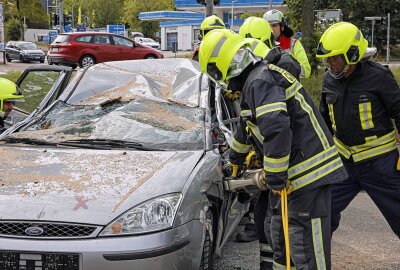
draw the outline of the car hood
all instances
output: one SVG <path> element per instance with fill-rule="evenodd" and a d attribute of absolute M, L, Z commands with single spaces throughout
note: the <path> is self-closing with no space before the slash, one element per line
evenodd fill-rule
<path fill-rule="evenodd" d="M 203 154 L 203 151 L 165 151 L 159 152 L 145 151 L 62 149 L 7 147 L 1 146 L 0 153 L 2 160 L 0 167 L 0 219 L 5 220 L 56 221 L 105 225 L 127 210 L 142 202 L 160 195 L 175 192 L 180 192 L 193 169 Z"/>

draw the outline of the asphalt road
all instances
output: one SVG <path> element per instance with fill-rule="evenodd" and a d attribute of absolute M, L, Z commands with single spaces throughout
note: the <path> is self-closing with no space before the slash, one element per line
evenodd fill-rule
<path fill-rule="evenodd" d="M 400 239 L 394 234 L 378 209 L 366 193 L 360 193 L 343 213 L 341 223 L 339 229 L 334 233 L 332 241 L 332 269 L 350 270 L 400 270 Z M 247 243 L 238 243 L 234 242 L 235 236 L 234 234 L 223 250 L 223 256 L 218 269 L 229 270 L 254 270 L 258 269 L 259 258 L 258 253 L 258 241 Z M 243 230 L 242 225 L 237 230 Z"/>

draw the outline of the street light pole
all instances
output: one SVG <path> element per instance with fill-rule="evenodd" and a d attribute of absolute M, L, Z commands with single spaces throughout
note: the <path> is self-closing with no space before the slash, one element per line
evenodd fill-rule
<path fill-rule="evenodd" d="M 371 39 L 372 37 L 371 43 L 371 47 L 373 47 L 374 39 L 374 29 L 375 21 L 377 20 L 379 21 L 383 18 L 375 16 L 373 17 L 364 17 L 364 20 L 370 21 L 368 20 L 372 21 L 372 28 Z"/>
<path fill-rule="evenodd" d="M 234 21 L 234 8 L 233 4 L 238 0 L 232 0 L 231 3 L 231 28 L 233 31 Z"/>

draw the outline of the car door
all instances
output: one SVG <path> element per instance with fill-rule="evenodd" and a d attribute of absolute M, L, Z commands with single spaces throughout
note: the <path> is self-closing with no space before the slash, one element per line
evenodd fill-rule
<path fill-rule="evenodd" d="M 17 51 L 18 53 L 15 42 L 12 43 L 11 42 L 7 48 L 7 53 L 9 57 L 12 61 L 14 59 L 19 59 L 19 56 L 17 56 Z"/>
<path fill-rule="evenodd" d="M 110 35 L 104 34 L 96 34 L 93 39 L 92 41 L 94 45 L 94 55 L 96 59 L 97 64 L 98 63 L 115 60 L 114 52 L 113 51 L 114 47 L 110 38 Z"/>
<path fill-rule="evenodd" d="M 144 57 L 143 53 L 140 47 L 136 46 L 134 41 L 128 39 L 121 36 L 112 36 L 114 43 L 115 50 L 117 53 L 117 58 L 119 58 L 115 60 L 130 60 L 143 59 Z"/>
<path fill-rule="evenodd" d="M 42 110 L 54 101 L 63 91 L 71 78 L 73 74 L 73 70 L 71 67 L 61 66 L 31 66 L 25 70 L 19 78 L 16 83 L 20 91 L 24 96 L 24 101 L 16 103 L 8 118 L 4 121 L 8 127 L 23 120 L 29 116 L 32 112 Z M 51 97 L 46 99 L 44 98 L 50 93 L 52 93 Z"/>

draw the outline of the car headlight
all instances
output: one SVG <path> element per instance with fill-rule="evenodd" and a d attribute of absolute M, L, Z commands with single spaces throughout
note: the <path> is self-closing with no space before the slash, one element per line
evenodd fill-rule
<path fill-rule="evenodd" d="M 180 204 L 182 196 L 180 193 L 175 193 L 154 198 L 138 205 L 127 211 L 109 224 L 107 226 L 100 234 L 99 236 L 115 236 L 139 234 L 144 233 L 157 231 L 170 228 L 172 227 L 176 214 L 178 208 Z"/>

